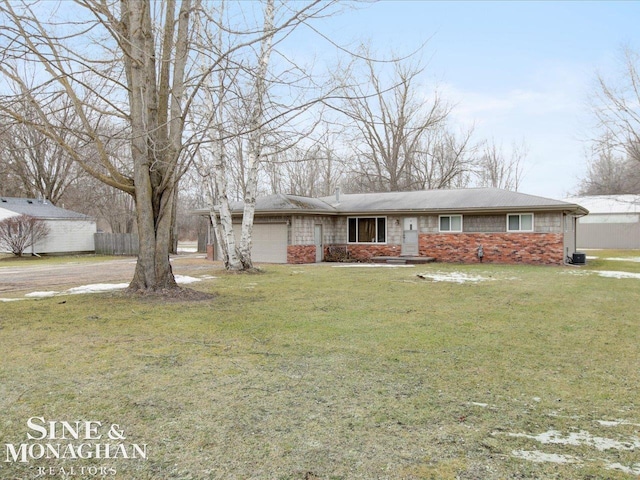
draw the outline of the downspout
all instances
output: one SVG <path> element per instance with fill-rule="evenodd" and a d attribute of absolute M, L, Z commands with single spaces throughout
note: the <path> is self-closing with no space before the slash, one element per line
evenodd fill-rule
<path fill-rule="evenodd" d="M 589 214 L 574 215 L 576 214 L 572 215 L 574 232 L 574 252 L 577 251 L 577 223 L 578 219 L 583 217 Z M 564 263 L 566 265 L 570 265 L 572 264 L 566 260 L 569 258 L 567 251 L 566 253 Z"/>

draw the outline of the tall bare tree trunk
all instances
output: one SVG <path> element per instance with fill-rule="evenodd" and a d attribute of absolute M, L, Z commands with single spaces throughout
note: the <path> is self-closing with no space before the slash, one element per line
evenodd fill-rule
<path fill-rule="evenodd" d="M 264 111 L 264 104 L 266 93 L 266 78 L 274 32 L 274 17 L 275 13 L 274 0 L 267 0 L 264 12 L 264 29 L 265 35 L 262 41 L 259 61 L 254 84 L 253 99 L 255 103 L 251 113 L 249 141 L 249 159 L 244 204 L 242 231 L 239 252 L 243 268 L 249 270 L 253 268 L 251 256 L 252 234 L 258 182 L 258 169 L 262 154 Z"/>
<path fill-rule="evenodd" d="M 156 51 L 149 3 L 133 0 L 121 0 L 123 37 L 129 41 L 125 58 L 125 67 L 129 88 L 132 155 L 134 167 L 134 181 L 139 240 L 139 253 L 134 276 L 129 286 L 129 290 L 162 290 L 177 287 L 172 271 L 169 256 L 172 246 L 172 222 L 175 205 L 176 169 L 181 149 L 183 122 L 181 108 L 181 97 L 184 90 L 184 73 L 188 47 L 188 19 L 190 11 L 190 0 L 183 0 L 179 13 L 177 38 L 173 49 L 175 29 L 175 0 L 168 0 L 166 6 L 166 20 L 164 26 L 160 78 L 156 79 Z M 173 78 L 169 69 L 173 63 Z M 176 53 L 172 64 L 172 52 Z"/>

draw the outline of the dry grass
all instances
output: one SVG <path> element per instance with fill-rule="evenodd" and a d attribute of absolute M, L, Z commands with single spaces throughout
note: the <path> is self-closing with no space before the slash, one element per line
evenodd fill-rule
<path fill-rule="evenodd" d="M 638 450 L 619 448 L 640 438 L 638 407 L 640 317 L 640 280 L 603 278 L 583 273 L 596 268 L 636 271 L 636 263 L 600 261 L 581 269 L 498 266 L 435 265 L 393 269 L 334 268 L 330 266 L 268 266 L 261 275 L 221 275 L 194 287 L 217 295 L 209 302 L 167 304 L 109 294 L 50 298 L 2 304 L 0 312 L 0 444 L 26 442 L 26 419 L 35 416 L 53 420 L 95 420 L 123 427 L 131 443 L 148 444 L 148 460 L 103 460 L 32 461 L 29 466 L 1 462 L 0 478 L 35 478 L 37 466 L 104 465 L 118 469 L 116 479 L 378 479 L 635 478 L 627 473 L 639 468 Z M 599 450 L 587 440 L 576 444 L 544 444 L 530 437 L 555 429 L 565 438 L 578 432 L 619 442 L 618 447 Z M 416 273 L 460 273 L 490 279 L 484 282 L 459 284 L 421 280 Z M 517 457 L 521 451 L 562 455 L 575 463 L 534 462 Z"/>

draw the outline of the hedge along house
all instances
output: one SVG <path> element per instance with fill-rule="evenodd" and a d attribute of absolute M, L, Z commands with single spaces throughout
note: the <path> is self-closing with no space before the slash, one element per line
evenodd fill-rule
<path fill-rule="evenodd" d="M 47 237 L 28 248 L 25 254 L 55 254 L 78 253 L 91 253 L 95 251 L 94 236 L 96 232 L 96 223 L 94 219 L 83 214 L 57 207 L 45 200 L 22 198 L 0 197 L 0 221 L 13 216 L 26 215 L 39 219 L 45 222 L 49 229 Z"/>
<path fill-rule="evenodd" d="M 430 257 L 443 262 L 487 262 L 562 265 L 576 250 L 576 219 L 589 211 L 576 204 L 499 189 L 478 188 L 474 189 L 438 190 L 360 194 L 338 194 L 329 197 L 311 198 L 280 194 L 257 198 L 252 255 L 255 262 L 296 263 L 312 263 L 322 261 L 337 250 L 342 250 L 354 261 L 373 261 L 380 257 L 390 257 L 400 259 Z M 233 204 L 232 209 L 239 239 L 242 204 Z M 199 210 L 197 214 L 206 215 L 209 210 Z M 208 257 L 215 258 L 213 246 Z"/>

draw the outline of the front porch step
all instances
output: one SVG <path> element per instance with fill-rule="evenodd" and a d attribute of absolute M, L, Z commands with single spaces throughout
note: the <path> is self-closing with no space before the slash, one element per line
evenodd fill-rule
<path fill-rule="evenodd" d="M 371 258 L 371 261 L 375 263 L 400 264 L 423 264 L 435 262 L 437 260 L 433 257 L 427 257 L 405 256 L 394 257 L 392 256 L 379 256 Z"/>

